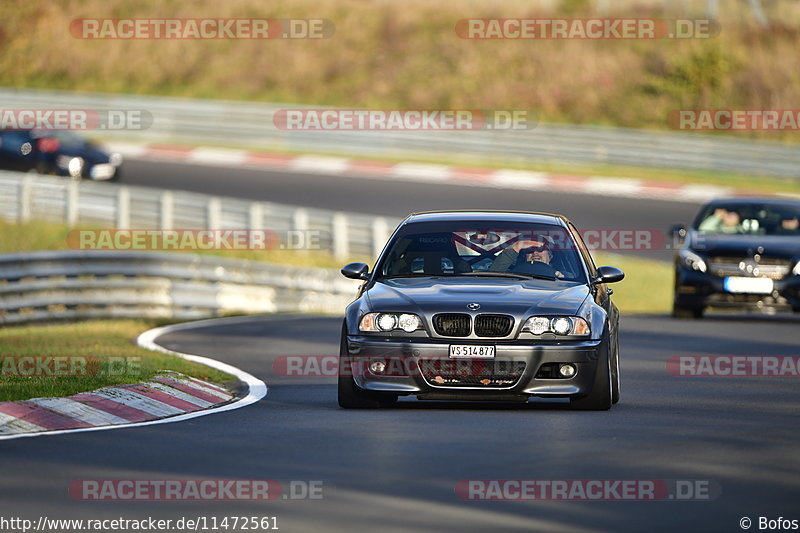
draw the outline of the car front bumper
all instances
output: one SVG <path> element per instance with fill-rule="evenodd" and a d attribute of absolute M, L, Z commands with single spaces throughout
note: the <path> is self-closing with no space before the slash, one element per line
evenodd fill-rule
<path fill-rule="evenodd" d="M 780 280 L 773 280 L 773 289 L 771 293 L 765 294 L 732 293 L 725 290 L 724 283 L 724 278 L 685 269 L 678 269 L 676 273 L 675 296 L 675 304 L 682 307 L 709 307 L 755 308 L 796 309 L 800 308 L 800 276 L 792 275 Z"/>
<path fill-rule="evenodd" d="M 489 341 L 480 343 L 422 338 L 381 338 L 362 336 L 347 336 L 347 343 L 350 365 L 346 370 L 351 372 L 356 385 L 363 390 L 384 392 L 402 395 L 416 395 L 422 399 L 512 399 L 525 400 L 528 396 L 559 397 L 582 396 L 589 393 L 594 382 L 598 359 L 607 349 L 607 342 L 600 340 L 557 342 L 516 341 L 514 343 Z M 451 344 L 495 345 L 494 359 L 449 358 L 449 348 Z M 537 377 L 543 364 L 571 363 L 578 371 L 571 378 Z M 386 369 L 382 374 L 372 371 L 369 364 L 374 361 L 385 362 Z M 502 380 L 489 379 L 488 374 L 500 375 L 491 369 L 502 370 Z M 453 375 L 460 382 L 456 385 L 449 380 Z"/>

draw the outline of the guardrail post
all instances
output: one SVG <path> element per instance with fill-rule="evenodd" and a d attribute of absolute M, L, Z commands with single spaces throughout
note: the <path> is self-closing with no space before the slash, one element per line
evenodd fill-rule
<path fill-rule="evenodd" d="M 293 218 L 292 216 L 293 229 L 297 231 L 304 231 L 309 229 L 309 218 L 307 210 L 302 208 L 294 209 Z"/>
<path fill-rule="evenodd" d="M 386 219 L 382 217 L 377 217 L 373 220 L 372 231 L 372 245 L 373 255 L 376 259 L 379 256 L 388 237 L 388 225 Z"/>
<path fill-rule="evenodd" d="M 255 202 L 250 204 L 249 213 L 249 230 L 258 230 L 263 229 L 263 207 L 261 203 Z"/>
<path fill-rule="evenodd" d="M 32 193 L 32 179 L 30 176 L 26 176 L 20 181 L 18 216 L 19 221 L 23 223 L 30 221 L 31 217 Z"/>
<path fill-rule="evenodd" d="M 343 260 L 349 256 L 349 233 L 347 216 L 344 213 L 338 212 L 333 215 L 331 222 L 333 254 L 336 259 Z"/>
<path fill-rule="evenodd" d="M 67 185 L 67 194 L 65 208 L 65 221 L 67 225 L 71 227 L 77 224 L 78 220 L 79 206 L 78 207 L 79 195 L 79 182 L 76 180 L 70 180 Z"/>
<path fill-rule="evenodd" d="M 219 198 L 215 197 L 208 198 L 206 223 L 207 229 L 219 229 L 221 224 L 221 202 Z"/>
<path fill-rule="evenodd" d="M 297 208 L 293 211 L 292 218 L 292 231 L 297 233 L 309 231 L 309 219 L 308 210 L 301 208 Z M 292 239 L 292 235 L 288 235 L 286 239 Z M 299 239 L 299 235 L 294 237 Z M 306 242 L 305 237 L 302 242 Z"/>
<path fill-rule="evenodd" d="M 168 229 L 172 229 L 173 223 L 173 217 L 174 199 L 172 191 L 165 191 L 161 193 L 160 202 L 160 222 L 159 220 L 160 229 L 164 230 Z"/>
<path fill-rule="evenodd" d="M 117 200 L 117 216 L 116 225 L 117 229 L 126 229 L 130 227 L 130 189 L 126 186 L 122 186 L 118 189 Z"/>

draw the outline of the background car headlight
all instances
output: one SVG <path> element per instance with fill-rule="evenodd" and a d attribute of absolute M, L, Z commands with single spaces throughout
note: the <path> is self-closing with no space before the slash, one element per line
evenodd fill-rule
<path fill-rule="evenodd" d="M 406 313 L 368 313 L 361 318 L 359 326 L 360 331 L 371 332 L 384 332 L 399 329 L 409 333 L 423 328 L 421 319 L 417 315 Z"/>
<path fill-rule="evenodd" d="M 84 164 L 84 160 L 79 157 L 72 157 L 69 161 L 67 166 L 69 174 L 73 177 L 77 177 L 81 176 Z"/>
<path fill-rule="evenodd" d="M 588 324 L 583 318 L 577 317 L 557 317 L 535 316 L 527 319 L 522 328 L 522 331 L 531 333 L 535 335 L 540 335 L 544 333 L 553 333 L 560 335 L 587 336 L 591 332 Z"/>
<path fill-rule="evenodd" d="M 696 271 L 699 271 L 704 273 L 708 270 L 705 262 L 699 255 L 689 250 L 685 249 L 679 252 L 679 255 L 684 265 Z"/>

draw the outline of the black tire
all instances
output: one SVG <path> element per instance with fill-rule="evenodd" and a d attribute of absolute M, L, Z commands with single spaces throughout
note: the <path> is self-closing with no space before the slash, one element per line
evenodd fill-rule
<path fill-rule="evenodd" d="M 672 316 L 675 318 L 686 319 L 699 319 L 703 318 L 705 307 L 690 307 L 680 306 L 676 304 L 673 304 Z"/>
<path fill-rule="evenodd" d="M 584 397 L 576 398 L 570 400 L 570 409 L 575 410 L 609 410 L 613 403 L 613 391 L 611 371 L 611 355 L 609 346 L 598 359 L 594 382 L 590 393 Z"/>
<path fill-rule="evenodd" d="M 612 391 L 612 404 L 618 404 L 620 397 L 620 374 L 619 351 L 619 342 L 617 337 L 615 344 L 614 355 L 612 360 L 611 369 Z"/>
<path fill-rule="evenodd" d="M 393 404 L 397 401 L 397 395 L 388 394 L 386 395 L 364 391 L 357 387 L 352 376 L 350 365 L 349 355 L 347 351 L 346 340 L 347 333 L 346 326 L 343 326 L 340 343 L 339 375 L 338 380 L 338 403 L 340 407 L 347 409 L 372 409 L 389 406 Z"/>

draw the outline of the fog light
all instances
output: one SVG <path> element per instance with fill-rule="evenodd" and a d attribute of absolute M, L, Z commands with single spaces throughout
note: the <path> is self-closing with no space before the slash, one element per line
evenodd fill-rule
<path fill-rule="evenodd" d="M 563 377 L 568 378 L 574 376 L 576 372 L 576 367 L 571 364 L 560 364 L 559 367 L 559 374 Z"/>
<path fill-rule="evenodd" d="M 386 368 L 386 362 L 383 360 L 372 360 L 369 365 L 370 371 L 374 374 L 380 374 L 384 372 Z"/>

